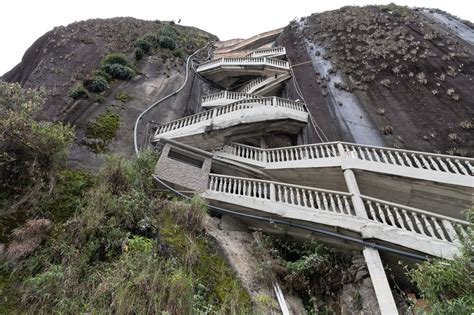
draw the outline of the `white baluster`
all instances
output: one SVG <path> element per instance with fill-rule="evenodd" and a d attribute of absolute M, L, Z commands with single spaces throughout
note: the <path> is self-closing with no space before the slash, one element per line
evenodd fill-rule
<path fill-rule="evenodd" d="M 398 224 L 402 229 L 406 229 L 405 225 L 397 207 L 394 207 L 393 209 L 395 214 L 396 220 Z"/>
<path fill-rule="evenodd" d="M 458 159 L 457 160 L 456 158 L 454 162 L 459 169 L 463 175 L 469 175 L 468 171 L 467 170 Z"/>
<path fill-rule="evenodd" d="M 322 209 L 321 205 L 321 201 L 319 195 L 319 194 L 316 190 L 315 192 L 316 201 L 317 207 L 318 209 Z"/>
<path fill-rule="evenodd" d="M 301 204 L 305 207 L 307 207 L 307 203 L 306 192 L 303 188 L 302 191 L 302 200 L 303 204 Z"/>
<path fill-rule="evenodd" d="M 433 160 L 433 158 L 431 156 L 427 156 L 427 158 L 430 162 L 430 163 L 434 169 L 434 170 L 439 171 L 440 171 L 440 170 L 435 160 Z"/>
<path fill-rule="evenodd" d="M 410 231 L 415 231 L 413 224 L 413 223 L 406 210 L 404 209 L 402 209 L 402 212 L 404 216 L 406 222 L 408 226 Z"/>
<path fill-rule="evenodd" d="M 446 160 L 449 165 L 453 171 L 454 173 L 459 174 L 459 172 L 456 166 L 451 160 L 452 159 L 447 158 Z"/>
<path fill-rule="evenodd" d="M 388 219 L 390 225 L 395 226 L 396 226 L 393 214 L 389 206 L 388 205 L 384 205 L 384 207 L 386 211 Z"/>
<path fill-rule="evenodd" d="M 385 215 L 382 208 L 381 207 L 380 203 L 377 202 L 376 205 L 377 210 L 380 218 L 382 221 L 382 223 L 387 224 L 387 222 L 385 216 Z"/>
<path fill-rule="evenodd" d="M 413 165 L 408 155 L 404 152 L 403 151 L 403 156 L 405 159 L 406 163 L 408 167 L 413 167 Z"/>
<path fill-rule="evenodd" d="M 433 228 L 427 218 L 425 214 L 422 214 L 421 216 L 429 232 L 431 237 L 435 237 L 434 231 Z"/>
<path fill-rule="evenodd" d="M 337 204 L 338 210 L 339 208 L 339 213 L 345 214 L 343 205 L 342 204 L 341 200 L 339 195 L 336 195 Z"/>
<path fill-rule="evenodd" d="M 444 162 L 440 157 L 437 157 L 437 159 L 440 165 L 442 170 L 446 172 L 449 172 L 449 170 L 447 166 Z"/>
<path fill-rule="evenodd" d="M 344 201 L 344 205 L 346 209 L 347 214 L 352 215 L 351 207 L 347 196 L 343 196 Z"/>
<path fill-rule="evenodd" d="M 372 149 L 372 153 L 374 157 L 376 162 L 381 162 L 379 155 L 378 155 L 376 150 L 374 149 Z"/>
<path fill-rule="evenodd" d="M 431 218 L 433 224 L 437 233 L 440 237 L 442 240 L 446 240 L 446 238 L 445 236 L 442 228 L 438 222 L 436 218 L 432 217 Z"/>
<path fill-rule="evenodd" d="M 413 212 L 412 215 L 413 219 L 414 217 L 415 223 L 418 229 L 420 234 L 426 235 L 426 233 L 420 220 L 419 219 L 417 214 Z"/>
<path fill-rule="evenodd" d="M 326 195 L 323 191 L 322 196 L 324 206 L 324 210 L 330 210 L 328 204 L 327 197 L 326 199 Z"/>
<path fill-rule="evenodd" d="M 311 208 L 314 208 L 314 204 L 313 193 L 310 189 L 308 192 L 309 196 L 309 203 Z"/>
<path fill-rule="evenodd" d="M 443 220 L 441 221 L 444 228 L 447 233 L 450 240 L 452 242 L 456 244 L 460 244 L 459 238 L 457 233 L 455 229 L 451 223 L 447 220 Z"/>

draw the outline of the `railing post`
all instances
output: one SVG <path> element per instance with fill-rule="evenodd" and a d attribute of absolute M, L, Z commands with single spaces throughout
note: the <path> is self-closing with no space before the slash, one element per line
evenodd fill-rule
<path fill-rule="evenodd" d="M 215 118 L 217 114 L 217 108 L 213 109 L 212 110 L 212 117 L 210 118 Z"/>
<path fill-rule="evenodd" d="M 270 200 L 272 201 L 276 201 L 276 192 L 274 183 L 270 183 L 270 187 L 269 185 L 270 191 Z"/>

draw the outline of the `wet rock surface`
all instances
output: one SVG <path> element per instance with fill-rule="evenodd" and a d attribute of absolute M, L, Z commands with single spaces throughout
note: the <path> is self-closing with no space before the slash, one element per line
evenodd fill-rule
<path fill-rule="evenodd" d="M 430 14 L 423 10 L 392 5 L 382 6 L 348 7 L 312 15 L 299 21 L 294 21 L 283 33 L 278 43 L 285 46 L 302 91 L 318 124 L 329 139 L 361 142 L 357 136 L 347 131 L 347 119 L 338 114 L 341 101 L 329 87 L 332 81 L 337 81 L 337 88 L 342 91 L 352 93 L 362 106 L 361 114 L 363 122 L 373 122 L 380 136 L 388 146 L 424 151 L 473 156 L 473 152 L 472 121 L 474 114 L 473 96 L 474 92 L 474 49 L 469 39 L 473 32 L 471 27 L 449 16 L 440 21 L 441 12 Z M 318 59 L 331 63 L 331 69 L 326 69 L 323 74 L 310 63 Z M 288 83 L 285 93 L 291 96 L 296 94 Z M 309 139 L 315 142 L 321 141 L 309 131 Z M 343 101 L 342 109 L 354 106 Z M 448 137 L 454 133 L 457 137 Z M 393 132 L 383 132 L 389 129 Z"/>

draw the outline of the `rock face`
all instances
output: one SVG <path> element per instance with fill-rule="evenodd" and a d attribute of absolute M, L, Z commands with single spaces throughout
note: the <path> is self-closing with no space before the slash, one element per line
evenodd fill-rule
<path fill-rule="evenodd" d="M 136 117 L 153 102 L 174 91 L 181 85 L 184 79 L 186 57 L 210 40 L 216 40 L 215 36 L 191 27 L 184 27 L 158 21 L 145 21 L 132 18 L 113 18 L 111 19 L 96 19 L 71 24 L 65 27 L 58 27 L 39 38 L 26 52 L 20 64 L 4 75 L 3 79 L 8 82 L 19 82 L 24 88 L 44 89 L 46 93 L 46 100 L 44 108 L 40 114 L 41 119 L 62 121 L 72 124 L 76 131 L 76 139 L 71 150 L 69 165 L 90 168 L 98 167 L 105 155 L 93 153 L 84 143 L 87 124 L 99 115 L 108 110 L 120 116 L 120 125 L 115 136 L 104 153 L 115 152 L 130 156 L 133 152 L 133 127 Z M 99 67 L 101 59 L 110 53 L 122 53 L 127 56 L 138 74 L 130 81 L 111 81 L 107 90 L 101 93 L 89 93 L 88 98 L 75 100 L 67 95 L 76 82 L 90 78 Z M 209 88 L 192 74 L 183 92 L 163 103 L 146 118 L 158 122 L 163 122 L 193 113 L 199 108 L 198 102 L 202 93 L 206 93 Z M 171 27 L 176 34 L 176 50 L 158 48 L 138 62 L 133 59 L 137 39 L 145 35 L 159 32 L 164 26 Z M 120 100 L 119 93 L 129 96 L 128 100 Z M 145 130 L 146 121 L 140 129 Z"/>
<path fill-rule="evenodd" d="M 318 124 L 329 140 L 342 140 L 369 143 L 375 139 L 374 133 L 378 133 L 386 145 L 415 150 L 473 156 L 473 128 L 474 64 L 473 45 L 474 31 L 471 24 L 462 22 L 438 12 L 389 5 L 385 6 L 349 7 L 313 15 L 291 23 L 285 30 L 279 40 L 279 44 L 285 46 L 301 89 Z M 299 98 L 290 82 L 284 92 L 291 98 Z M 309 130 L 310 139 L 319 140 L 313 131 Z M 364 137 L 361 132 L 371 135 Z"/>

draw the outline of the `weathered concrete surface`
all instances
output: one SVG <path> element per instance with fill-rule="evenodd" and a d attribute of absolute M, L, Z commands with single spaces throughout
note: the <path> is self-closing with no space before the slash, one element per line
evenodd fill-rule
<path fill-rule="evenodd" d="M 159 175 L 161 179 L 171 182 L 176 185 L 198 193 L 204 192 L 207 188 L 208 180 L 208 176 L 211 166 L 211 158 L 197 155 L 185 150 L 170 146 L 169 144 L 166 144 L 162 151 L 159 159 L 156 165 L 155 173 Z M 169 157 L 170 150 L 191 158 L 202 162 L 202 166 L 200 167 L 176 160 Z"/>
<path fill-rule="evenodd" d="M 386 315 L 394 315 L 398 314 L 397 306 L 393 297 L 383 265 L 379 254 L 377 250 L 372 248 L 364 248 L 363 253 L 375 291 L 379 307 L 381 314 Z"/>

